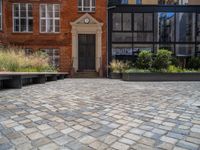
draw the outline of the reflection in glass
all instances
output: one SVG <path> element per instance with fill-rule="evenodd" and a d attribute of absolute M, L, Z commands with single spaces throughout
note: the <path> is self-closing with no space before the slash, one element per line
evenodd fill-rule
<path fill-rule="evenodd" d="M 133 51 L 132 44 L 112 44 L 112 56 L 119 56 L 123 55 L 124 56 L 128 56 L 132 55 Z"/>
<path fill-rule="evenodd" d="M 132 14 L 130 13 L 123 13 L 123 31 L 131 31 L 132 29 Z"/>
<path fill-rule="evenodd" d="M 153 33 L 149 32 L 135 32 L 134 35 L 134 41 L 137 42 L 152 42 L 153 40 Z"/>
<path fill-rule="evenodd" d="M 195 53 L 195 45 L 191 44 L 176 44 L 176 55 L 179 56 L 193 56 Z"/>
<path fill-rule="evenodd" d="M 127 32 L 129 33 L 125 32 L 116 32 L 118 33 L 113 33 L 112 36 L 112 42 L 132 42 L 132 33 Z"/>
<path fill-rule="evenodd" d="M 153 51 L 153 45 L 151 44 L 134 44 L 133 48 L 133 52 L 138 52 L 146 50 L 147 51 Z"/>
<path fill-rule="evenodd" d="M 200 14 L 198 14 L 197 17 L 197 41 L 200 42 Z"/>
<path fill-rule="evenodd" d="M 195 13 L 177 13 L 176 16 L 176 38 L 177 42 L 194 42 L 195 40 Z"/>
<path fill-rule="evenodd" d="M 156 13 L 155 16 L 155 37 L 156 41 L 165 42 L 174 42 L 174 37 L 175 27 L 174 23 L 175 25 L 175 13 L 171 12 L 162 12 L 160 13 Z"/>
<path fill-rule="evenodd" d="M 113 31 L 121 31 L 122 30 L 121 17 L 122 19 L 121 14 L 122 13 L 113 13 Z"/>

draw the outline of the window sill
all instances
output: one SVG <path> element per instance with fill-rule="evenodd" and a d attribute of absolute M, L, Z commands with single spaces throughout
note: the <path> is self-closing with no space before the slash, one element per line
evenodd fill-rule
<path fill-rule="evenodd" d="M 12 32 L 12 34 L 33 34 L 33 32 Z"/>

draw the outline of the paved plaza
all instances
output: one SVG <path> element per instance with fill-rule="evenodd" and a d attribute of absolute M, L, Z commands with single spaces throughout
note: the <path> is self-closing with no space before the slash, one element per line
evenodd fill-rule
<path fill-rule="evenodd" d="M 117 80 L 101 79 L 67 79 L 60 81 L 37 85 L 26 86 L 18 90 L 6 90 L 0 91 L 0 150 L 14 149 L 25 150 L 31 149 L 34 150 L 52 150 L 56 149 L 75 150 L 129 150 L 149 150 L 153 149 L 182 150 L 200 150 L 200 82 L 125 82 Z"/>

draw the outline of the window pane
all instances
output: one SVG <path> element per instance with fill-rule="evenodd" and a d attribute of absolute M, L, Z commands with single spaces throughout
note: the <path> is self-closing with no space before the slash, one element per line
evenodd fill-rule
<path fill-rule="evenodd" d="M 124 13 L 123 16 L 123 31 L 131 31 L 132 29 L 132 14 L 130 13 Z"/>
<path fill-rule="evenodd" d="M 84 0 L 84 6 L 90 6 L 90 0 Z"/>
<path fill-rule="evenodd" d="M 26 19 L 22 19 L 20 20 L 21 22 L 21 32 L 26 32 L 27 31 L 26 28 Z"/>
<path fill-rule="evenodd" d="M 18 19 L 14 19 L 14 30 L 15 32 L 19 32 L 19 20 Z"/>
<path fill-rule="evenodd" d="M 14 4 L 14 17 L 19 17 L 19 5 L 18 4 Z"/>
<path fill-rule="evenodd" d="M 46 20 L 41 20 L 41 32 L 46 32 Z"/>
<path fill-rule="evenodd" d="M 200 42 L 200 14 L 198 14 L 197 17 L 198 18 L 197 23 L 197 41 Z"/>
<path fill-rule="evenodd" d="M 171 12 L 167 13 L 163 12 L 161 13 L 156 13 L 155 16 L 155 37 L 156 41 L 165 42 L 174 42 L 175 23 L 175 13 Z"/>
<path fill-rule="evenodd" d="M 151 13 L 144 13 L 144 31 L 152 31 L 153 29 L 153 14 Z"/>
<path fill-rule="evenodd" d="M 132 33 L 126 33 L 120 32 L 122 33 L 113 33 L 112 37 L 112 41 L 115 42 L 132 42 Z"/>
<path fill-rule="evenodd" d="M 145 51 L 143 50 L 148 51 L 153 51 L 153 45 L 151 44 L 134 44 L 133 47 L 134 47 L 133 51 L 136 52 Z"/>
<path fill-rule="evenodd" d="M 40 9 L 41 13 L 41 17 L 46 17 L 46 9 L 45 5 L 41 5 L 40 7 L 41 11 Z"/>
<path fill-rule="evenodd" d="M 195 53 L 195 45 L 191 44 L 177 44 L 176 47 L 176 55 L 179 56 L 193 56 Z"/>
<path fill-rule="evenodd" d="M 32 5 L 30 3 L 28 6 L 28 17 L 33 17 L 32 12 Z"/>
<path fill-rule="evenodd" d="M 55 20 L 55 32 L 59 32 L 60 26 L 60 21 L 59 20 Z"/>
<path fill-rule="evenodd" d="M 137 42 L 153 42 L 153 33 L 143 32 L 135 32 L 134 35 L 134 41 Z"/>
<path fill-rule="evenodd" d="M 53 16 L 53 5 L 49 4 L 48 6 L 47 4 L 47 18 L 52 18 Z"/>
<path fill-rule="evenodd" d="M 143 14 L 141 13 L 135 13 L 134 16 L 134 31 L 142 31 L 143 29 Z"/>
<path fill-rule="evenodd" d="M 53 32 L 53 20 L 52 19 L 48 19 L 47 22 L 47 26 L 46 29 L 47 27 L 47 32 Z"/>
<path fill-rule="evenodd" d="M 195 14 L 193 13 L 177 13 L 176 16 L 176 38 L 177 42 L 194 42 L 195 40 Z"/>
<path fill-rule="evenodd" d="M 28 22 L 29 20 L 28 25 L 28 31 L 31 32 L 33 31 L 33 19 L 29 19 Z"/>
<path fill-rule="evenodd" d="M 54 11 L 55 14 L 55 17 L 59 18 L 60 16 L 60 6 L 59 5 L 55 5 L 54 8 L 55 13 Z"/>
<path fill-rule="evenodd" d="M 82 0 L 78 0 L 78 6 L 82 6 Z"/>
<path fill-rule="evenodd" d="M 20 17 L 26 17 L 26 4 L 20 4 Z"/>
<path fill-rule="evenodd" d="M 113 44 L 112 47 L 112 56 L 122 56 L 120 55 L 124 56 L 128 56 L 133 54 L 133 49 L 132 44 Z"/>
<path fill-rule="evenodd" d="M 122 23 L 121 17 L 121 13 L 113 13 L 113 30 L 116 31 L 121 31 L 122 30 L 122 26 L 121 21 Z"/>

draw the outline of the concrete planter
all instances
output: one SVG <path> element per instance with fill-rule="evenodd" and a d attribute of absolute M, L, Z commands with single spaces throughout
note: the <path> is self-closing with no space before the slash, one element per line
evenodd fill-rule
<path fill-rule="evenodd" d="M 122 77 L 122 73 L 111 73 L 110 76 L 111 79 L 121 79 Z"/>
<path fill-rule="evenodd" d="M 127 81 L 200 81 L 200 73 L 123 73 L 122 78 L 122 80 Z"/>

